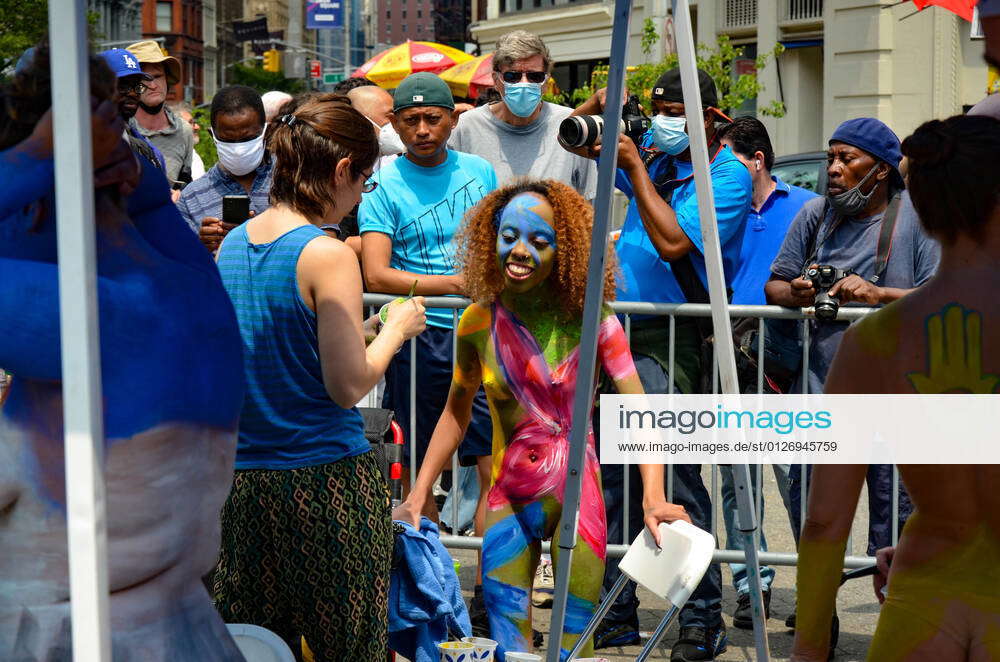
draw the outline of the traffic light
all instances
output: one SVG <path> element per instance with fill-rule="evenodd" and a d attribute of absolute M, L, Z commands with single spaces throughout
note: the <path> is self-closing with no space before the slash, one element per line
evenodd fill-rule
<path fill-rule="evenodd" d="M 270 72 L 281 72 L 280 54 L 278 50 L 273 49 L 263 52 L 263 70 Z"/>

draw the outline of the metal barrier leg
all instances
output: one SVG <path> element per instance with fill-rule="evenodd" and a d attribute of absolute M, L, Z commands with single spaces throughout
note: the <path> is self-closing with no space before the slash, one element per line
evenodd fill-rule
<path fill-rule="evenodd" d="M 654 651 L 674 618 L 679 614 L 680 610 L 677 606 L 671 604 L 670 608 L 654 631 L 636 659 L 636 662 L 644 662 Z"/>
<path fill-rule="evenodd" d="M 573 660 L 579 653 L 593 634 L 600 622 L 610 609 L 619 595 L 623 590 L 630 578 L 624 573 L 620 573 L 619 577 L 603 600 L 599 604 L 595 612 L 567 657 L 567 662 Z"/>

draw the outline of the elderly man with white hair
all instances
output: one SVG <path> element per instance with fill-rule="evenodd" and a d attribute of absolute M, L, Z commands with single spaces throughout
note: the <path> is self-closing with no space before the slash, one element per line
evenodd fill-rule
<path fill-rule="evenodd" d="M 494 86 L 502 100 L 462 113 L 448 145 L 452 149 L 481 156 L 493 165 L 500 187 L 517 177 L 526 176 L 541 179 L 555 179 L 570 185 L 590 201 L 596 196 L 596 167 L 595 162 L 560 149 L 557 142 L 559 124 L 571 113 L 572 109 L 543 101 L 542 93 L 550 77 L 553 63 L 548 48 L 540 38 L 520 29 L 504 35 L 497 41 L 492 61 Z"/>

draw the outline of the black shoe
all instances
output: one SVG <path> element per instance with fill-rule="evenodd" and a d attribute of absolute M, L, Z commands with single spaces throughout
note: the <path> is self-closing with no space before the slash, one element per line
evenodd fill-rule
<path fill-rule="evenodd" d="M 544 638 L 542 633 L 538 631 L 533 629 L 532 631 L 533 639 L 533 648 L 538 649 L 544 644 Z"/>
<path fill-rule="evenodd" d="M 671 652 L 670 662 L 688 662 L 708 660 L 714 660 L 716 656 L 726 651 L 727 638 L 725 625 L 720 623 L 717 627 L 709 630 L 699 627 L 681 627 L 680 635 Z"/>
<path fill-rule="evenodd" d="M 733 622 L 734 627 L 741 629 L 749 630 L 753 630 L 753 625 L 751 603 L 751 597 L 749 593 L 739 593 L 737 608 L 734 613 Z M 769 618 L 769 608 L 771 596 L 771 590 L 763 590 L 763 597 L 765 620 Z"/>
<path fill-rule="evenodd" d="M 637 627 L 629 623 L 618 623 L 606 621 L 602 621 L 598 626 L 593 637 L 595 650 L 612 647 L 618 647 L 636 645 L 640 643 L 640 635 Z"/>
<path fill-rule="evenodd" d="M 469 610 L 469 616 L 472 628 L 472 636 L 490 639 L 491 635 L 488 618 L 483 599 L 481 586 L 474 587 L 474 595 L 470 603 Z"/>

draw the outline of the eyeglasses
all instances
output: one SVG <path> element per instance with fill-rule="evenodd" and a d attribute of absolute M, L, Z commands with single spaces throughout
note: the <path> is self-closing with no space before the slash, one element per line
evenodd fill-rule
<path fill-rule="evenodd" d="M 531 71 L 523 72 L 510 70 L 501 73 L 501 77 L 505 83 L 513 84 L 521 82 L 525 77 L 530 83 L 541 84 L 548 78 L 548 73 L 541 71 Z"/>
<path fill-rule="evenodd" d="M 144 94 L 149 88 L 144 82 L 136 82 L 131 84 L 125 83 L 118 83 L 118 93 L 125 95 L 133 94 L 140 95 Z"/>

